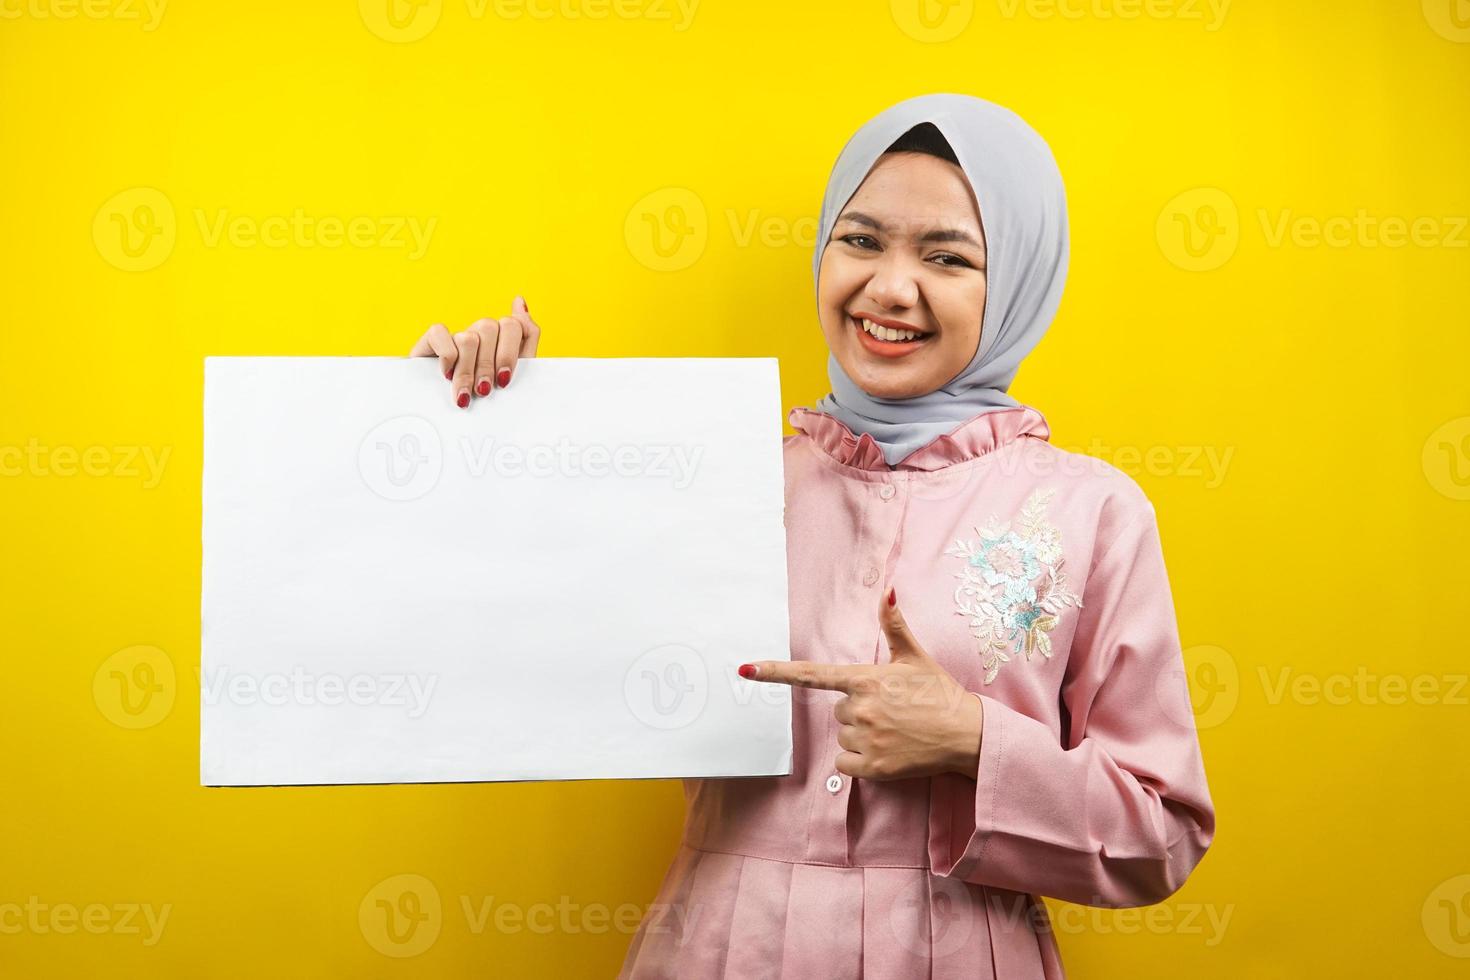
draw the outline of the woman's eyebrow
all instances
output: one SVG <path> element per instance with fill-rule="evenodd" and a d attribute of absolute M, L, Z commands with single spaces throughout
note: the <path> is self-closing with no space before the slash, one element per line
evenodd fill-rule
<path fill-rule="evenodd" d="M 966 231 L 958 229 L 940 228 L 927 231 L 918 239 L 922 242 L 963 242 L 983 251 L 984 246 Z M 850 222 L 866 226 L 880 232 L 888 230 L 883 223 L 866 213 L 855 211 L 846 211 L 837 220 Z"/>

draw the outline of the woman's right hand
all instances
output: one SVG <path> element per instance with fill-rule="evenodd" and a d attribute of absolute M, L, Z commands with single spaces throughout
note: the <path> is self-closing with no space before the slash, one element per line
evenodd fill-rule
<path fill-rule="evenodd" d="M 451 334 L 442 323 L 434 323 L 412 348 L 409 356 L 439 356 L 441 371 L 450 383 L 451 397 L 460 408 L 467 408 L 473 396 L 487 397 L 495 387 L 506 388 L 514 375 L 518 359 L 535 357 L 541 328 L 531 318 L 525 300 L 518 295 L 513 301 L 511 314 L 505 317 L 481 319 L 457 334 Z"/>

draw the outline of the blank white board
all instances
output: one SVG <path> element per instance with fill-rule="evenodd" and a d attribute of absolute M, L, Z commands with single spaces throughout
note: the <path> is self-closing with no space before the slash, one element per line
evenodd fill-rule
<path fill-rule="evenodd" d="M 436 358 L 208 358 L 205 363 L 200 777 L 204 785 L 269 785 L 781 775 L 792 772 L 790 688 L 739 679 L 742 661 L 789 658 L 779 382 L 775 359 L 541 358 L 520 361 L 511 385 L 460 409 L 453 404 Z"/>

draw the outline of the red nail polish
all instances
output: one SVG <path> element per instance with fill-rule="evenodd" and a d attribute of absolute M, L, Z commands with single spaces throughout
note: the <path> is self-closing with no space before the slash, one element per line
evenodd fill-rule
<path fill-rule="evenodd" d="M 477 391 L 480 396 L 486 396 L 490 393 L 491 387 L 488 379 L 483 379 L 478 383 Z"/>
<path fill-rule="evenodd" d="M 508 368 L 502 368 L 497 374 L 496 378 L 498 385 L 502 388 L 507 387 L 510 381 L 511 373 Z"/>
<path fill-rule="evenodd" d="M 468 406 L 470 399 L 470 394 L 466 391 L 460 393 L 457 399 L 457 405 L 461 408 L 465 408 Z"/>
<path fill-rule="evenodd" d="M 446 380 L 452 380 L 453 374 L 453 370 L 448 368 L 445 372 L 445 376 Z"/>
<path fill-rule="evenodd" d="M 741 677 L 748 678 L 754 678 L 757 673 L 757 668 L 752 664 L 743 664 L 737 669 Z"/>
<path fill-rule="evenodd" d="M 891 608 L 896 605 L 896 588 L 891 588 L 888 599 L 888 604 Z"/>

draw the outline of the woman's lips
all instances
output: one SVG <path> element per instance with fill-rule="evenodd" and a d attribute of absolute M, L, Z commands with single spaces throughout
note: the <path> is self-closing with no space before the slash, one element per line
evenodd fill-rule
<path fill-rule="evenodd" d="M 866 331 L 857 320 L 850 316 L 848 318 L 852 329 L 857 333 L 859 341 L 865 349 L 878 356 L 889 358 L 899 358 L 910 354 L 923 346 L 931 339 L 932 335 L 924 335 L 913 341 L 890 342 L 878 339 Z"/>

